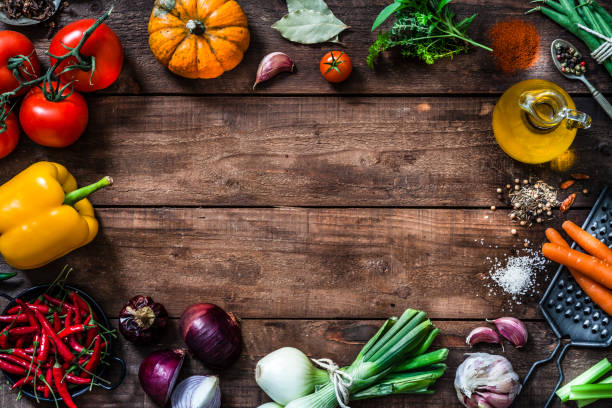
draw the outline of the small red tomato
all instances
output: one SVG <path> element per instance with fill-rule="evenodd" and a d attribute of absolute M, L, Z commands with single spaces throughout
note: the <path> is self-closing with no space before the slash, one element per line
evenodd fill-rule
<path fill-rule="evenodd" d="M 73 69 L 61 75 L 61 82 L 66 83 L 73 81 L 75 89 L 82 92 L 90 92 L 106 88 L 112 84 L 118 77 L 122 69 L 124 54 L 119 38 L 107 25 L 101 24 L 91 35 L 80 50 L 82 56 L 95 58 L 95 69 L 92 77 L 91 70 Z M 83 36 L 84 32 L 94 24 L 96 20 L 90 19 L 83 19 L 70 24 L 61 29 L 54 37 L 49 47 L 50 55 L 62 56 L 68 53 L 64 46 L 73 48 L 77 46 Z M 61 63 L 57 72 L 63 71 L 66 67 L 77 63 L 76 58 L 71 57 Z M 55 59 L 51 57 L 51 64 L 56 63 Z"/>
<path fill-rule="evenodd" d="M 40 73 L 40 66 L 38 58 L 32 42 L 24 35 L 18 32 L 8 30 L 4 31 L 0 31 L 0 93 L 10 92 L 18 87 L 19 83 L 15 77 L 13 71 L 9 66 L 14 61 L 10 61 L 21 55 L 25 56 L 29 59 L 24 61 L 20 69 L 20 74 L 23 81 L 27 81 L 37 78 Z M 18 96 L 24 94 L 28 89 L 24 88 L 18 92 Z"/>
<path fill-rule="evenodd" d="M 24 132 L 35 142 L 41 145 L 51 147 L 65 147 L 75 142 L 83 134 L 88 122 L 88 108 L 84 97 L 75 91 L 71 95 L 60 101 L 56 102 L 48 99 L 40 88 L 35 87 L 25 97 L 22 103 L 19 115 L 19 121 Z M 71 91 L 69 87 L 63 91 L 62 96 L 69 95 Z"/>
<path fill-rule="evenodd" d="M 4 126 L 0 125 L 0 159 L 1 159 L 9 155 L 15 148 L 18 142 L 20 131 L 16 115 L 12 112 L 9 112 L 4 122 Z"/>
<path fill-rule="evenodd" d="M 350 75 L 352 71 L 352 62 L 349 56 L 342 51 L 330 51 L 324 55 L 320 62 L 320 72 L 327 81 L 334 83 L 338 83 L 347 79 Z"/>

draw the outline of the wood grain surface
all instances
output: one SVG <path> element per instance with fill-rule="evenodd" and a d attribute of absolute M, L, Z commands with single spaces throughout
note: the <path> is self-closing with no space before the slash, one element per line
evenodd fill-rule
<path fill-rule="evenodd" d="M 612 160 L 599 146 L 612 147 L 608 117 L 591 98 L 577 97 L 577 107 L 593 114 L 594 126 L 580 133 L 569 154 L 557 161 L 539 166 L 522 165 L 503 154 L 494 139 L 491 128 L 491 117 L 496 98 L 490 97 L 285 97 L 117 97 L 90 99 L 91 118 L 87 133 L 71 147 L 59 150 L 41 148 L 24 137 L 14 154 L 7 160 L 0 177 L 2 182 L 37 160 L 53 160 L 67 165 L 82 184 L 95 181 L 107 173 L 115 179 L 115 185 L 92 196 L 95 205 L 220 206 L 403 206 L 487 207 L 499 204 L 495 190 L 516 178 L 542 178 L 555 185 L 566 180 L 571 172 L 579 171 L 592 175 L 593 181 L 576 184 L 572 191 L 586 187 L 595 193 L 612 175 L 612 167 L 600 165 Z M 593 204 L 594 194 L 584 197 L 581 193 L 576 205 L 584 206 Z"/>
<path fill-rule="evenodd" d="M 587 48 L 572 36 L 541 15 L 536 14 L 524 16 L 524 12 L 534 6 L 527 0 L 458 0 L 454 6 L 460 18 L 478 12 L 477 16 L 468 32 L 477 41 L 490 45 L 488 32 L 495 23 L 504 20 L 522 18 L 536 25 L 541 36 L 538 61 L 530 70 L 508 75 L 499 72 L 490 53 L 481 49 L 472 49 L 469 54 L 457 56 L 454 60 L 442 60 L 430 66 L 418 62 L 402 60 L 392 51 L 382 59 L 376 71 L 369 70 L 365 61 L 369 47 L 377 37 L 370 31 L 374 17 L 390 2 L 386 0 L 331 0 L 327 2 L 333 12 L 351 28 L 341 35 L 341 40 L 354 63 L 354 72 L 350 80 L 340 85 L 330 85 L 321 78 L 318 62 L 326 51 L 340 46 L 331 44 L 303 45 L 288 42 L 270 26 L 287 12 L 284 0 L 240 1 L 250 22 L 251 46 L 242 64 L 216 80 L 194 81 L 180 78 L 169 73 L 167 69 L 157 63 L 148 47 L 147 25 L 153 0 L 126 0 L 115 2 L 115 10 L 107 24 L 118 33 L 125 48 L 126 63 L 119 81 L 103 92 L 126 94 L 167 94 L 171 93 L 208 94 L 251 94 L 257 66 L 264 55 L 271 52 L 282 51 L 288 53 L 296 63 L 297 73 L 291 76 L 286 75 L 258 88 L 256 93 L 291 94 L 397 94 L 500 93 L 519 80 L 534 77 L 553 80 L 573 92 L 588 93 L 583 84 L 563 79 L 549 62 L 550 42 L 559 37 L 574 41 L 584 53 Z M 69 8 L 57 17 L 59 27 L 77 19 L 101 15 L 109 3 L 102 0 L 71 0 Z M 589 64 L 589 76 L 604 92 L 612 92 L 612 84 L 604 70 L 595 64 Z M 23 31 L 37 39 L 41 52 L 46 47 L 49 30 L 33 28 Z"/>
<path fill-rule="evenodd" d="M 464 337 L 486 318 L 511 315 L 526 319 L 531 337 L 526 348 L 520 351 L 507 344 L 504 352 L 495 346 L 477 347 L 477 351 L 505 354 L 523 377 L 531 364 L 552 352 L 555 339 L 538 310 L 539 295 L 556 269 L 553 264 L 537 276 L 536 292 L 516 302 L 509 299 L 487 278 L 492 259 L 522 253 L 525 240 L 536 251 L 543 241 L 543 225 L 528 230 L 510 222 L 506 203 L 498 201 L 495 189 L 517 178 L 541 178 L 555 185 L 577 171 L 591 175 L 590 181 L 577 184 L 571 191 L 591 191 L 578 197 L 574 210 L 546 225 L 558 226 L 565 218 L 581 223 L 600 190 L 612 177 L 610 121 L 580 83 L 562 79 L 548 59 L 550 41 L 557 38 L 576 39 L 540 15 L 522 16 L 531 5 L 528 0 L 457 0 L 452 3 L 460 17 L 479 13 L 468 33 L 476 40 L 489 45 L 488 30 L 498 21 L 521 18 L 535 24 L 541 37 L 538 60 L 530 69 L 510 76 L 499 73 L 491 55 L 482 49 L 428 66 L 387 53 L 373 72 L 364 64 L 368 48 L 377 36 L 369 30 L 374 17 L 390 0 L 328 0 L 331 10 L 352 28 L 341 35 L 343 46 L 326 44 L 307 46 L 287 42 L 270 26 L 286 13 L 285 0 L 240 0 L 249 19 L 252 44 L 241 65 L 216 80 L 196 81 L 178 78 L 156 62 L 147 45 L 147 24 L 153 0 L 118 0 L 108 24 L 121 37 L 126 57 L 123 71 L 117 83 L 102 92 L 86 95 L 90 112 L 89 128 L 79 141 L 66 149 L 46 149 L 23 136 L 15 153 L 0 162 L 0 184 L 37 160 L 51 160 L 66 164 L 83 186 L 109 173 L 117 184 L 92 196 L 101 226 L 100 235 L 90 244 L 41 269 L 28 272 L 1 284 L 0 291 L 15 295 L 34 284 L 50 282 L 65 263 L 75 267 L 69 282 L 91 294 L 103 307 L 114 323 L 124 302 L 136 294 L 150 295 L 167 306 L 172 318 L 166 335 L 156 346 L 136 347 L 119 337 L 114 351 L 128 362 L 128 377 L 114 393 L 97 390 L 77 400 L 79 407 L 114 408 L 151 408 L 155 406 L 139 387 L 137 373 L 141 359 L 155 348 L 183 347 L 175 325 L 184 308 L 194 302 L 214 302 L 241 317 L 246 350 L 237 364 L 221 375 L 224 408 L 253 408 L 268 400 L 255 384 L 253 370 L 258 359 L 281 346 L 296 346 L 312 357 L 329 357 L 347 365 L 384 319 L 408 307 L 424 309 L 443 332 L 435 347 L 450 347 L 449 369 L 431 398 L 401 396 L 352 404 L 352 408 L 459 407 L 452 382 L 456 368 L 469 350 Z M 496 144 L 491 129 L 491 111 L 502 92 L 515 82 L 530 78 L 549 79 L 572 93 L 579 108 L 593 115 L 593 128 L 580 132 L 569 153 L 555 162 L 539 166 L 524 166 L 507 157 Z M 100 16 L 109 4 L 102 0 L 71 0 L 69 8 L 58 14 L 55 27 L 18 28 L 33 39 L 41 56 L 57 28 L 75 20 Z M 356 70 L 348 82 L 330 86 L 319 76 L 318 61 L 327 50 L 340 47 L 351 55 Z M 298 68 L 295 74 L 281 76 L 253 91 L 252 84 L 261 57 L 274 50 L 291 54 Z M 558 379 L 554 364 L 538 372 L 515 406 L 519 408 L 541 407 Z M 609 350 L 578 349 L 569 351 L 564 364 L 565 375 L 571 378 L 609 354 Z M 1 386 L 0 407 L 32 408 L 38 405 Z M 589 77 L 605 93 L 612 94 L 611 78 L 596 64 L 589 64 Z M 209 371 L 189 357 L 180 378 Z M 0 260 L 0 271 L 10 270 Z"/>

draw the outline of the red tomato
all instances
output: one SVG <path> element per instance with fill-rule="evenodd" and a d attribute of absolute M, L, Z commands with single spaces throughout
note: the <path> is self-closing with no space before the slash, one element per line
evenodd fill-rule
<path fill-rule="evenodd" d="M 53 147 L 65 147 L 75 142 L 83 134 L 88 122 L 88 108 L 85 100 L 82 95 L 75 91 L 67 98 L 58 102 L 51 101 L 47 99 L 40 88 L 35 87 L 25 97 L 22 103 L 19 115 L 19 121 L 24 132 L 35 142 L 44 146 Z M 70 89 L 66 89 L 62 95 L 70 94 Z"/>
<path fill-rule="evenodd" d="M 106 88 L 112 84 L 119 76 L 123 63 L 123 50 L 119 38 L 107 25 L 101 24 L 92 34 L 82 47 L 80 52 L 83 56 L 95 58 L 95 70 L 92 78 L 91 70 L 86 71 L 79 69 L 69 71 L 61 76 L 61 81 L 65 83 L 73 81 L 75 89 L 84 92 L 90 92 Z M 92 19 L 84 19 L 70 24 L 61 29 L 53 38 L 48 51 L 53 55 L 60 56 L 64 55 L 68 52 L 61 44 L 71 47 L 76 47 L 81 39 L 85 31 L 96 22 Z M 77 64 L 76 58 L 67 58 L 59 67 L 57 72 L 61 72 L 69 65 Z M 50 63 L 54 64 L 56 60 L 52 58 Z"/>
<path fill-rule="evenodd" d="M 27 81 L 38 77 L 40 73 L 40 66 L 36 51 L 31 41 L 24 35 L 14 31 L 7 30 L 5 31 L 0 31 L 0 93 L 10 92 L 17 88 L 19 84 L 12 71 L 8 69 L 9 59 L 22 55 L 29 57 L 30 64 L 25 62 L 20 71 L 23 80 Z M 20 95 L 26 92 L 26 87 L 18 93 Z"/>
<path fill-rule="evenodd" d="M 9 155 L 15 148 L 18 142 L 20 131 L 16 115 L 12 112 L 8 114 L 8 115 L 4 122 L 6 128 L 2 131 L 0 127 L 0 159 L 1 159 Z"/>
<path fill-rule="evenodd" d="M 347 79 L 350 75 L 352 71 L 352 62 L 349 56 L 345 53 L 341 51 L 330 51 L 324 55 L 320 62 L 320 71 L 324 78 L 330 82 L 335 83 L 341 82 Z"/>

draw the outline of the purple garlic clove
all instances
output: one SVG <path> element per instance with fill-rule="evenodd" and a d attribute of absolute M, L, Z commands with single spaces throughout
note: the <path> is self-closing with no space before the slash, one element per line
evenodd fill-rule
<path fill-rule="evenodd" d="M 274 52 L 265 56 L 261 61 L 258 68 L 256 76 L 256 80 L 253 86 L 253 90 L 260 83 L 268 80 L 283 72 L 293 72 L 295 67 L 294 63 L 288 55 L 281 52 Z"/>
<path fill-rule="evenodd" d="M 494 320 L 493 322 L 501 335 L 513 344 L 516 348 L 520 348 L 524 346 L 527 342 L 528 338 L 528 333 L 526 327 L 523 322 L 518 319 L 511 317 L 504 317 Z"/>
<path fill-rule="evenodd" d="M 477 327 L 470 332 L 466 339 L 466 343 L 471 346 L 480 343 L 489 343 L 500 344 L 501 340 L 498 334 L 493 329 L 486 327 Z"/>

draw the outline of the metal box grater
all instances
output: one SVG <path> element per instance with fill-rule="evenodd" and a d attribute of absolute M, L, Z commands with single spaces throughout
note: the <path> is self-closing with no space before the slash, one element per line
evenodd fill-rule
<path fill-rule="evenodd" d="M 557 344 L 550 356 L 533 364 L 522 383 L 524 387 L 536 368 L 541 364 L 551 361 L 560 349 L 562 350 L 557 359 L 557 366 L 559 373 L 559 381 L 544 407 L 548 407 L 554 398 L 555 393 L 563 381 L 563 375 L 561 363 L 564 356 L 570 346 L 601 348 L 612 346 L 612 330 L 611 317 L 603 311 L 584 293 L 566 268 L 561 264 L 539 304 L 540 308 L 546 320 L 557 338 Z M 612 248 L 612 189 L 605 187 L 582 227 L 584 229 Z M 561 349 L 562 342 L 564 338 L 570 339 L 568 343 Z M 576 243 L 572 243 L 572 248 L 576 247 Z"/>

